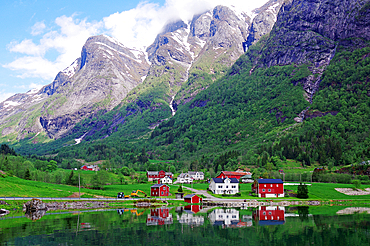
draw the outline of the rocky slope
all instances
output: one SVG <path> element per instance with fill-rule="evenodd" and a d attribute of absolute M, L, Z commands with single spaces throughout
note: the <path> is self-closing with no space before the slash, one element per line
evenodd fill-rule
<path fill-rule="evenodd" d="M 282 6 L 275 25 L 271 33 L 264 50 L 255 61 L 256 66 L 268 66 L 296 64 L 310 64 L 309 69 L 313 74 L 301 81 L 296 81 L 302 84 L 306 93 L 305 97 L 311 102 L 314 94 L 318 89 L 323 72 L 334 56 L 338 45 L 355 48 L 367 46 L 366 41 L 370 40 L 370 28 L 369 24 L 370 20 L 369 2 L 364 0 L 355 1 L 351 0 L 342 1 L 336 0 L 312 0 L 300 1 L 293 0 L 285 2 Z"/>
<path fill-rule="evenodd" d="M 51 84 L 38 91 L 31 91 L 25 94 L 17 94 L 0 104 L 0 128 L 4 137 L 22 139 L 43 132 L 50 138 L 58 138 L 70 130 L 77 122 L 101 109 L 110 110 L 120 103 L 125 96 L 144 79 L 150 66 L 144 53 L 140 51 L 129 49 L 110 37 L 102 35 L 89 38 L 82 49 L 81 56 L 67 68 L 59 73 Z"/>

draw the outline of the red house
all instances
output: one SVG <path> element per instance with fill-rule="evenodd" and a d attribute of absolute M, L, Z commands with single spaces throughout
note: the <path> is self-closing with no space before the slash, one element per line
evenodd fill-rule
<path fill-rule="evenodd" d="M 162 170 L 160 171 L 147 171 L 147 175 L 148 181 L 151 181 L 161 179 L 165 177 L 166 176 L 167 176 L 172 179 L 173 179 L 173 174 L 170 172 L 166 172 Z"/>
<path fill-rule="evenodd" d="M 148 213 L 147 224 L 148 225 L 159 225 L 172 224 L 173 222 L 172 214 L 170 213 L 168 208 L 159 208 L 155 209 L 151 209 L 150 216 Z"/>
<path fill-rule="evenodd" d="M 280 179 L 258 179 L 253 183 L 252 187 L 252 191 L 254 191 L 258 196 L 259 197 L 265 198 L 270 197 L 284 197 L 284 184 L 282 180 Z"/>
<path fill-rule="evenodd" d="M 191 203 L 200 203 L 202 202 L 202 198 L 198 196 L 195 194 L 189 194 L 184 197 L 184 202 Z"/>
<path fill-rule="evenodd" d="M 155 196 L 153 197 L 160 196 L 169 196 L 170 194 L 170 190 L 169 186 L 168 186 L 165 184 L 156 184 L 152 186 L 151 187 L 151 196 Z"/>
<path fill-rule="evenodd" d="M 202 209 L 202 205 L 188 205 L 184 207 L 185 212 L 190 213 L 196 214 L 197 213 Z"/>
<path fill-rule="evenodd" d="M 242 172 L 226 171 L 221 171 L 221 173 L 215 178 L 220 178 L 225 179 L 226 177 L 231 178 L 235 178 L 239 180 L 242 176 L 247 175 L 253 175 L 249 172 Z"/>
<path fill-rule="evenodd" d="M 265 225 L 275 225 L 284 224 L 285 222 L 285 211 L 283 207 L 275 206 L 261 206 L 259 210 L 255 211 L 254 212 L 253 216 L 256 221 L 258 221 L 258 224 L 262 226 Z"/>
<path fill-rule="evenodd" d="M 94 171 L 98 171 L 101 169 L 96 165 L 90 165 L 86 166 L 88 165 L 84 165 L 79 169 L 84 170 Z"/>

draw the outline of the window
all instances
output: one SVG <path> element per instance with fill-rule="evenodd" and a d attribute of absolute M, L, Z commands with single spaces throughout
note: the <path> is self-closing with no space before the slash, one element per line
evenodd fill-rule
<path fill-rule="evenodd" d="M 266 185 L 263 186 L 266 187 Z"/>
<path fill-rule="evenodd" d="M 228 188 L 228 186 L 225 187 Z"/>
<path fill-rule="evenodd" d="M 271 189 L 268 189 L 268 192 L 271 192 Z"/>
<path fill-rule="evenodd" d="M 164 192 L 162 190 L 161 194 L 162 196 Z"/>
<path fill-rule="evenodd" d="M 269 216 L 270 215 L 273 213 L 269 212 Z"/>
<path fill-rule="evenodd" d="M 219 185 L 218 188 L 222 189 L 222 185 Z"/>
<path fill-rule="evenodd" d="M 232 218 L 236 218 L 236 215 L 232 215 Z"/>
<path fill-rule="evenodd" d="M 263 212 L 263 215 L 266 215 L 266 212 Z"/>
<path fill-rule="evenodd" d="M 262 192 L 265 192 L 265 189 L 262 189 Z"/>
<path fill-rule="evenodd" d="M 237 187 L 235 185 L 231 187 L 235 189 Z"/>

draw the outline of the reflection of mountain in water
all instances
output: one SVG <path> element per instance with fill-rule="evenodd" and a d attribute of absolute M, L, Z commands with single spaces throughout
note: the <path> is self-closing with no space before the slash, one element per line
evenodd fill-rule
<path fill-rule="evenodd" d="M 173 224 L 173 219 L 172 214 L 168 211 L 171 209 L 167 208 L 158 208 L 154 209 L 151 209 L 151 211 L 147 218 L 147 225 L 156 225 Z"/>
<path fill-rule="evenodd" d="M 281 225 L 285 223 L 285 209 L 284 207 L 274 206 L 262 206 L 257 210 L 253 211 L 253 216 L 256 222 L 258 221 L 259 226 L 270 225 Z"/>

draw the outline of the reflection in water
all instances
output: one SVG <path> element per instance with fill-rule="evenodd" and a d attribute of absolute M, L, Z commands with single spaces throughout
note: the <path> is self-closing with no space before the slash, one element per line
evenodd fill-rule
<path fill-rule="evenodd" d="M 136 216 L 135 209 L 112 210 L 98 211 L 48 213 L 42 219 L 35 221 L 26 219 L 22 216 L 10 218 L 0 217 L 0 245 L 123 245 L 233 245 L 352 245 L 369 245 L 370 237 L 370 214 L 364 213 L 358 213 L 347 215 L 337 215 L 337 211 L 343 210 L 343 207 L 318 207 L 314 208 L 302 206 L 291 208 L 272 207 L 260 207 L 255 211 L 232 209 L 211 208 L 207 215 L 204 208 L 199 207 L 177 208 L 162 208 L 146 210 L 145 216 Z M 259 226 L 267 221 L 274 221 L 279 217 L 285 225 Z M 253 222 L 256 227 L 247 227 L 252 225 L 252 218 L 256 219 L 257 223 Z M 31 218 L 37 218 L 37 215 L 27 215 Z M 174 222 L 171 216 L 178 217 Z M 166 226 L 151 226 L 161 224 Z M 236 229 L 232 227 L 243 227 Z M 314 212 L 312 216 L 309 212 Z M 218 224 L 222 226 L 213 226 Z"/>
<path fill-rule="evenodd" d="M 274 206 L 261 206 L 257 211 L 256 209 L 253 213 L 253 217 L 258 224 L 258 225 L 262 226 L 269 225 L 281 225 L 285 223 L 285 209 L 284 207 Z"/>
<path fill-rule="evenodd" d="M 180 214 L 177 215 L 177 219 L 179 223 L 194 226 L 199 226 L 204 224 L 204 217 L 202 216 L 195 216 L 194 214 L 198 213 L 202 208 L 202 206 L 200 205 L 188 205 L 183 208 L 184 207 L 178 207 L 176 208 L 176 212 Z"/>
<path fill-rule="evenodd" d="M 25 213 L 25 217 L 26 217 L 32 220 L 38 220 L 42 218 L 46 213 L 46 210 L 35 210 L 33 211 L 29 210 Z"/>
<path fill-rule="evenodd" d="M 150 213 L 147 218 L 146 223 L 148 226 L 155 225 L 173 224 L 173 220 L 172 215 L 169 208 L 157 208 L 155 209 L 151 209 Z"/>
<path fill-rule="evenodd" d="M 253 224 L 249 222 L 251 221 L 243 221 L 239 219 L 239 211 L 235 209 L 215 209 L 210 213 L 208 217 L 211 222 L 214 226 L 222 226 L 222 228 L 233 227 L 243 227 L 250 226 Z"/>

